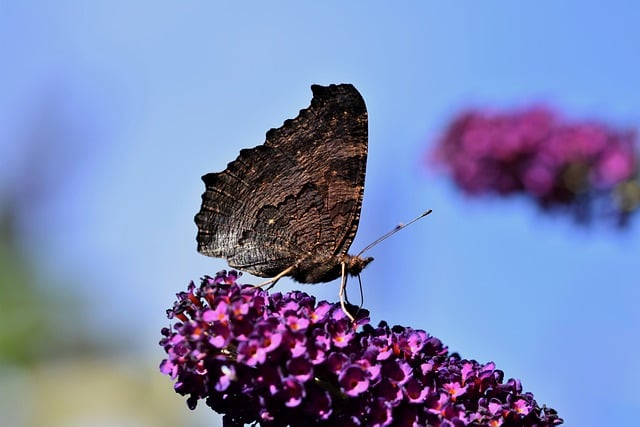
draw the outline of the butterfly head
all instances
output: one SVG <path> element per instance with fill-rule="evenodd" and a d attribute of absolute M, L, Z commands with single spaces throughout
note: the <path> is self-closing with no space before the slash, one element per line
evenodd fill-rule
<path fill-rule="evenodd" d="M 342 261 L 346 263 L 346 270 L 350 276 L 356 276 L 360 274 L 360 273 L 369 263 L 373 261 L 374 257 L 362 257 L 358 255 L 344 255 L 344 260 Z"/>

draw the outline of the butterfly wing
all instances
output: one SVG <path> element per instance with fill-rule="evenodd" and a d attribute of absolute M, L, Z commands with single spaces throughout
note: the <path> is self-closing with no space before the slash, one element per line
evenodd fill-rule
<path fill-rule="evenodd" d="M 226 258 L 231 266 L 261 277 L 272 277 L 307 257 L 322 255 L 328 259 L 337 254 L 346 253 L 357 231 L 363 194 L 367 152 L 367 111 L 362 97 L 351 84 L 325 86 L 312 86 L 313 97 L 310 107 L 301 111 L 295 119 L 285 121 L 282 127 L 270 130 L 263 145 L 241 151 L 239 157 L 223 171 L 202 176 L 206 187 L 200 212 L 196 215 L 198 251 L 209 256 Z"/>

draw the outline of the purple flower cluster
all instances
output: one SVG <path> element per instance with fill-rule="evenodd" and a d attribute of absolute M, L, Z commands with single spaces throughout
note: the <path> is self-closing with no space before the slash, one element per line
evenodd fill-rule
<path fill-rule="evenodd" d="M 640 206 L 640 185 L 638 181 L 638 163 L 634 144 L 636 135 L 632 132 L 620 132 L 596 122 L 569 123 L 546 108 L 534 108 L 529 110 L 500 114 L 492 114 L 479 111 L 471 111 L 460 115 L 453 121 L 440 139 L 433 154 L 436 161 L 447 166 L 451 171 L 456 182 L 467 194 L 477 195 L 487 193 L 506 195 L 520 192 L 533 196 L 540 205 L 546 208 L 563 207 L 571 209 L 580 219 L 587 219 L 598 203 L 619 215 L 625 215 Z"/>
<path fill-rule="evenodd" d="M 161 372 L 176 380 L 174 387 L 177 393 L 188 396 L 187 403 L 193 409 L 201 398 L 215 411 L 224 415 L 224 426 L 239 426 L 250 423 L 268 426 L 551 426 L 563 423 L 554 410 L 538 406 L 531 393 L 523 393 L 519 380 L 503 381 L 503 373 L 491 363 L 483 365 L 449 353 L 440 341 L 423 331 L 381 323 L 376 329 L 368 324 L 367 311 L 359 310 L 355 324 L 345 315 L 338 304 L 319 302 L 304 292 L 276 293 L 270 295 L 262 289 L 236 283 L 239 273 L 222 271 L 215 278 L 203 277 L 200 287 L 190 284 L 187 292 L 181 292 L 168 316 L 178 322 L 163 330 L 161 344 L 169 356 L 160 365 Z"/>

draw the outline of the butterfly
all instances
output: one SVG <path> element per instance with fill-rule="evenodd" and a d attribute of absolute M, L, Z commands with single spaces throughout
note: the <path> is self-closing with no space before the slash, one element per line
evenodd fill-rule
<path fill-rule="evenodd" d="M 309 107 L 300 111 L 297 118 L 286 120 L 280 128 L 268 130 L 264 144 L 240 151 L 240 155 L 221 172 L 207 174 L 202 177 L 205 187 L 201 208 L 196 217 L 198 252 L 208 256 L 225 258 L 231 267 L 260 277 L 273 278 L 268 283 L 272 284 L 285 275 L 301 283 L 327 282 L 342 277 L 340 296 L 344 307 L 343 296 L 347 274 L 357 276 L 374 258 L 347 254 L 358 228 L 363 195 L 368 147 L 368 122 L 365 101 L 352 84 L 325 86 L 311 85 L 313 96 Z"/>

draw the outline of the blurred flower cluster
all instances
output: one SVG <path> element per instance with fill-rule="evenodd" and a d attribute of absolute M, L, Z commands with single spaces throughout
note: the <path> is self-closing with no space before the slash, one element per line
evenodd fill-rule
<path fill-rule="evenodd" d="M 505 195 L 524 193 L 534 198 L 540 206 L 546 209 L 564 209 L 572 212 L 579 221 L 588 222 L 595 214 L 613 215 L 621 225 L 640 204 L 640 184 L 638 180 L 638 158 L 635 145 L 635 133 L 616 130 L 597 122 L 568 122 L 549 109 L 540 107 L 521 111 L 496 114 L 479 111 L 469 111 L 455 118 L 439 140 L 432 155 L 437 163 L 445 165 L 451 172 L 458 186 L 468 194 L 475 195 L 490 193 Z"/>
<path fill-rule="evenodd" d="M 491 363 L 483 365 L 449 353 L 441 341 L 423 331 L 400 326 L 390 327 L 385 323 L 371 327 L 366 310 L 359 310 L 354 324 L 344 313 L 338 304 L 319 302 L 304 292 L 276 293 L 270 295 L 262 289 L 236 283 L 239 273 L 222 271 L 214 278 L 205 276 L 198 288 L 192 281 L 187 292 L 181 292 L 168 315 L 177 322 L 163 330 L 161 344 L 169 356 L 160 365 L 161 372 L 174 378 L 176 392 L 187 397 L 188 406 L 193 409 L 201 398 L 216 412 L 224 414 L 224 426 L 239 426 L 250 423 L 265 426 L 528 426 L 551 426 L 563 423 L 554 410 L 538 406 L 531 393 L 524 393 L 518 380 L 503 381 L 503 373 Z"/>

